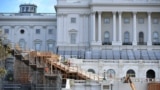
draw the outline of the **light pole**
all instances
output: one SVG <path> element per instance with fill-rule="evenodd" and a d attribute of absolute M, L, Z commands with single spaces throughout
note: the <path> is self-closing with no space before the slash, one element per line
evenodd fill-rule
<path fill-rule="evenodd" d="M 104 76 L 103 80 L 106 80 L 105 75 L 105 74 L 106 73 L 104 69 Z"/>
<path fill-rule="evenodd" d="M 112 90 L 113 86 L 112 82 L 111 85 L 111 90 Z"/>

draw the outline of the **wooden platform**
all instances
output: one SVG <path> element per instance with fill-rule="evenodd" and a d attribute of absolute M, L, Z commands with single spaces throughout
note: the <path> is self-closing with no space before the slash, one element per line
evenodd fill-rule
<path fill-rule="evenodd" d="M 160 82 L 158 83 L 159 82 L 155 83 L 149 83 L 148 86 L 148 90 L 160 90 Z"/>

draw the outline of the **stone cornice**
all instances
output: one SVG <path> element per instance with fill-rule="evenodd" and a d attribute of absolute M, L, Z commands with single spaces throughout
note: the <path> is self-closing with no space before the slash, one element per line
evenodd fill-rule
<path fill-rule="evenodd" d="M 27 17 L 12 17 L 14 16 L 10 17 L 12 16 L 8 16 L 6 17 L 0 17 L 0 21 L 56 21 L 57 18 L 51 17 L 31 17 L 33 16 Z"/>
<path fill-rule="evenodd" d="M 105 5 L 110 6 L 114 6 L 112 5 L 121 6 L 159 6 L 160 4 L 160 3 L 90 3 L 89 6 L 107 6 Z"/>
<path fill-rule="evenodd" d="M 75 5 L 76 4 L 72 5 L 74 4 L 70 5 L 57 5 L 56 8 L 88 8 L 90 6 L 86 5 L 77 5 L 79 4 Z"/>
<path fill-rule="evenodd" d="M 88 13 L 81 13 L 78 15 L 83 16 L 88 16 L 90 14 Z"/>

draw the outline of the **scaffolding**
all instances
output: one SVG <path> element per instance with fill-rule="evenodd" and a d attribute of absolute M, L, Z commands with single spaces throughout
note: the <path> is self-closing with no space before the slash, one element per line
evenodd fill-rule
<path fill-rule="evenodd" d="M 14 79 L 11 81 L 7 81 L 3 80 L 2 87 L 2 89 L 0 90 L 61 90 L 61 86 L 62 80 L 61 73 L 55 70 L 49 71 L 53 73 L 46 72 L 46 71 L 45 67 L 47 66 L 45 60 L 47 58 L 51 57 L 51 53 L 45 52 L 39 53 L 35 51 L 24 51 L 19 48 L 20 47 L 14 47 L 16 48 L 10 51 L 15 57 L 14 67 Z"/>
<path fill-rule="evenodd" d="M 69 77 L 69 79 L 82 80 L 92 79 L 93 80 L 98 81 L 103 78 L 97 75 L 93 74 L 92 74 L 88 72 L 81 69 L 80 67 L 76 66 L 70 66 L 70 62 L 67 63 L 67 64 L 60 62 L 60 56 L 52 53 L 50 52 L 43 52 L 33 51 L 25 50 L 27 51 L 21 50 L 17 45 L 15 48 L 10 51 L 15 58 L 14 69 L 14 79 L 13 81 L 9 83 L 5 83 L 3 88 L 4 90 L 8 90 L 8 88 L 11 88 L 13 90 L 61 90 L 61 88 L 65 87 L 66 83 L 66 81 Z"/>

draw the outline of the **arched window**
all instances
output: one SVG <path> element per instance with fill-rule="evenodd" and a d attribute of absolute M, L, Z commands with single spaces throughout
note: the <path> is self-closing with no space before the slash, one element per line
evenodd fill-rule
<path fill-rule="evenodd" d="M 135 77 L 135 71 L 131 69 L 127 71 L 127 75 L 129 75 L 131 77 Z"/>
<path fill-rule="evenodd" d="M 129 36 L 129 32 L 127 30 L 124 34 L 124 43 L 129 43 L 130 39 Z"/>
<path fill-rule="evenodd" d="M 108 31 L 105 31 L 104 36 L 104 44 L 108 44 L 110 41 L 110 35 Z"/>
<path fill-rule="evenodd" d="M 20 39 L 19 41 L 19 45 L 21 49 L 24 49 L 25 48 L 25 44 L 26 44 L 24 39 Z"/>
<path fill-rule="evenodd" d="M 142 45 L 144 44 L 144 33 L 143 32 L 139 32 L 139 44 Z"/>
<path fill-rule="evenodd" d="M 153 42 L 154 44 L 158 44 L 159 42 L 159 33 L 158 32 L 154 32 L 153 35 Z"/>
<path fill-rule="evenodd" d="M 88 72 L 94 73 L 96 72 L 92 69 L 88 69 Z"/>
<path fill-rule="evenodd" d="M 115 71 L 113 69 L 109 69 L 108 71 L 107 69 L 107 77 L 110 78 L 114 78 L 115 76 Z"/>
<path fill-rule="evenodd" d="M 155 71 L 153 70 L 148 70 L 146 73 L 146 77 L 149 78 L 153 79 L 154 77 L 155 79 Z"/>

